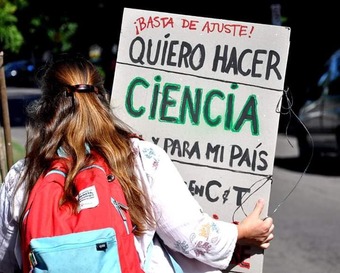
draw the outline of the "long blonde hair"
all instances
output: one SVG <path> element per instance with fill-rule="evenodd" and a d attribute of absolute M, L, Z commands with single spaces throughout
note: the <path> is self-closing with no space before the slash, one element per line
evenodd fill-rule
<path fill-rule="evenodd" d="M 26 188 L 26 196 L 31 191 L 39 176 L 45 172 L 57 155 L 57 149 L 61 146 L 71 159 L 68 174 L 65 184 L 65 193 L 61 203 L 75 203 L 75 195 L 72 183 L 74 177 L 78 171 L 89 163 L 85 149 L 85 143 L 100 153 L 105 159 L 120 182 L 125 194 L 133 223 L 136 227 L 135 234 L 140 235 L 149 227 L 154 224 L 151 209 L 150 201 L 140 188 L 134 171 L 135 165 L 134 156 L 130 138 L 132 132 L 130 128 L 113 114 L 109 101 L 108 94 L 104 87 L 103 79 L 94 65 L 85 58 L 79 55 L 74 56 L 64 55 L 47 63 L 40 73 L 39 84 L 42 91 L 42 97 L 27 108 L 27 132 L 26 155 L 25 159 L 26 171 L 22 180 Z M 73 87 L 80 84 L 91 87 L 91 92 L 71 92 Z"/>

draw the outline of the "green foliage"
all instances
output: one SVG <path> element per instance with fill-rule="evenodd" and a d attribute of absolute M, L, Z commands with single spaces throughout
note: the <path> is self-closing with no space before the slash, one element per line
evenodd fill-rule
<path fill-rule="evenodd" d="M 55 29 L 48 29 L 47 33 L 50 40 L 56 44 L 57 45 L 54 49 L 53 51 L 56 52 L 60 51 L 62 52 L 70 50 L 72 46 L 72 42 L 71 44 L 70 39 L 75 34 L 78 27 L 77 23 L 70 22 L 68 23 L 63 23 L 59 28 Z"/>
<path fill-rule="evenodd" d="M 69 51 L 72 47 L 71 38 L 75 35 L 78 28 L 78 23 L 73 22 L 69 16 L 60 16 L 46 15 L 49 13 L 44 13 L 32 17 L 29 22 L 29 33 L 34 40 L 39 40 L 43 42 L 35 45 L 35 49 L 45 51 L 46 47 L 55 53 Z"/>
<path fill-rule="evenodd" d="M 26 0 L 10 1 L 4 0 L 0 0 L 0 50 L 8 50 L 15 53 L 19 52 L 20 49 L 24 42 L 24 39 L 21 33 L 17 27 L 17 17 L 14 15 L 18 8 L 26 7 L 27 3 Z"/>
<path fill-rule="evenodd" d="M 78 23 L 76 23 L 70 18 L 70 14 L 62 14 L 58 12 L 61 16 L 56 16 L 51 5 L 47 3 L 28 2 L 27 0 L 0 0 L 0 51 L 7 50 L 18 54 L 26 41 L 41 41 L 38 43 L 27 44 L 28 49 L 42 51 L 50 49 L 54 52 L 62 52 L 70 50 L 72 46 L 71 38 L 75 35 L 78 28 Z"/>

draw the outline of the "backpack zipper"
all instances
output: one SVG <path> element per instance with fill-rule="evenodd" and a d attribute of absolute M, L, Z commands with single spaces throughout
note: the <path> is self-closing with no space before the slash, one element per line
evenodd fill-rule
<path fill-rule="evenodd" d="M 127 209 L 128 211 L 128 206 L 125 205 L 119 202 L 113 198 L 111 196 L 111 202 L 114 206 L 120 215 L 123 221 L 127 234 L 130 234 L 126 214 Z M 105 174 L 105 171 L 101 166 L 94 164 L 92 165 L 91 165 L 82 169 L 81 171 L 91 168 L 96 168 L 101 169 Z M 109 182 L 111 182 L 114 180 L 114 176 L 112 175 L 108 175 L 110 176 L 107 176 Z"/>
<path fill-rule="evenodd" d="M 125 214 L 128 209 L 129 208 L 125 205 L 119 202 L 113 198 L 111 196 L 111 202 L 114 206 L 120 215 L 122 217 L 125 228 L 126 228 L 127 234 L 130 234 L 129 227 L 128 228 L 127 218 Z"/>

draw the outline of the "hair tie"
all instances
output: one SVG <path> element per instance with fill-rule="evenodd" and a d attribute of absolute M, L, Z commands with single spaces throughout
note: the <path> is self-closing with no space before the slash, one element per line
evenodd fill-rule
<path fill-rule="evenodd" d="M 94 93 L 98 94 L 98 89 L 92 85 L 86 84 L 78 84 L 76 85 L 68 86 L 67 92 L 69 93 L 72 92 L 78 92 L 83 93 L 96 92 Z"/>

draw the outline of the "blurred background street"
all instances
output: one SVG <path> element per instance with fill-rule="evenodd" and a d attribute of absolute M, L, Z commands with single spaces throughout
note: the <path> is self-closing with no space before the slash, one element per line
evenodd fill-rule
<path fill-rule="evenodd" d="M 105 78 L 105 86 L 110 91 L 112 87 L 123 8 L 127 7 L 230 20 L 269 24 L 278 24 L 291 28 L 291 39 L 285 84 L 286 95 L 282 103 L 282 114 L 280 120 L 269 212 L 273 212 L 279 206 L 276 212 L 272 216 L 275 222 L 275 238 L 270 249 L 265 252 L 263 273 L 331 273 L 340 272 L 340 238 L 339 234 L 340 218 L 340 151 L 340 52 L 340 43 L 337 37 L 340 31 L 337 3 L 329 0 L 304 3 L 290 0 L 236 1 L 223 2 L 219 1 L 198 2 L 194 1 L 169 2 L 157 1 L 110 0 L 68 1 L 64 0 L 32 1 L 16 1 L 16 9 L 0 22 L 0 51 L 4 51 L 4 63 L 11 128 L 12 142 L 16 161 L 23 156 L 26 137 L 24 126 L 25 121 L 24 106 L 41 95 L 36 87 L 35 78 L 39 66 L 53 54 L 66 51 L 79 52 L 90 58 L 101 70 Z M 279 21 L 273 22 L 273 5 L 280 8 Z M 4 12 L 6 3 L 13 5 L 13 1 L 2 1 L 0 8 Z M 3 42 L 11 41 L 10 45 Z"/>

